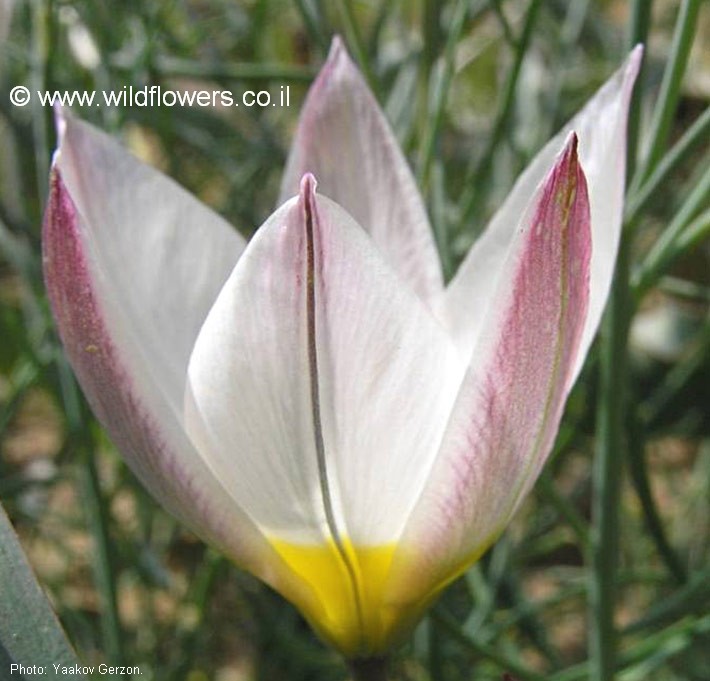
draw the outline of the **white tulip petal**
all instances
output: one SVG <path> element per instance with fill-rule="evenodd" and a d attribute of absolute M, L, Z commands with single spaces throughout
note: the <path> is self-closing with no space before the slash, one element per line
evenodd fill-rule
<path fill-rule="evenodd" d="M 631 94 L 641 62 L 642 49 L 639 45 L 631 54 L 624 65 L 611 77 L 585 106 L 539 153 L 520 177 L 505 202 L 471 250 L 445 292 L 443 307 L 443 318 L 463 350 L 470 353 L 484 329 L 486 316 L 483 312 L 491 302 L 500 282 L 519 218 L 535 188 L 546 175 L 565 139 L 573 129 L 578 134 L 580 162 L 588 180 L 591 212 L 593 248 L 592 255 L 590 303 L 581 349 L 570 383 L 574 382 L 597 330 L 611 284 L 620 235 L 624 193 L 627 117 Z M 474 304 L 476 313 L 472 314 Z"/>
<path fill-rule="evenodd" d="M 186 419 L 189 431 L 214 472 L 267 535 L 294 543 L 322 545 L 339 535 L 356 546 L 379 545 L 396 540 L 431 467 L 465 367 L 450 342 L 418 298 L 403 285 L 362 230 L 338 205 L 314 192 L 314 179 L 305 177 L 299 198 L 287 202 L 258 230 L 207 318 L 190 361 Z"/>
<path fill-rule="evenodd" d="M 241 239 L 219 218 L 157 172 L 139 163 L 105 136 L 85 124 L 69 119 L 60 121 L 62 138 L 51 181 L 51 192 L 43 233 L 44 272 L 49 296 L 65 350 L 92 408 L 135 473 L 166 508 L 246 567 L 271 582 L 279 557 L 263 559 L 272 549 L 211 474 L 183 431 L 181 401 L 177 409 L 174 391 L 184 389 L 189 349 L 212 299 L 242 249 Z M 195 252 L 204 253 L 204 260 L 195 257 Z"/>
<path fill-rule="evenodd" d="M 429 597 L 480 555 L 500 533 L 535 479 L 553 443 L 566 398 L 569 379 L 578 356 L 588 308 L 591 241 L 589 205 L 584 176 L 578 161 L 574 136 L 528 207 L 516 230 L 520 235 L 502 270 L 501 282 L 484 322 L 484 331 L 475 350 L 474 359 L 452 413 L 443 445 L 423 494 L 407 526 L 393 572 L 393 600 L 406 599 L 413 593 Z"/>
<path fill-rule="evenodd" d="M 159 385 L 177 414 L 181 413 L 188 359 L 198 332 L 214 300 L 245 247 L 245 241 L 228 223 L 181 188 L 172 180 L 137 160 L 109 137 L 83 122 L 67 117 L 55 164 L 66 188 L 87 228 L 84 235 L 95 268 L 104 286 L 104 293 L 125 316 L 122 325 L 129 329 L 155 383 Z"/>
<path fill-rule="evenodd" d="M 379 106 L 339 39 L 335 38 L 327 61 L 313 85 L 303 108 L 282 183 L 281 202 L 298 193 L 301 178 L 307 171 L 318 177 L 320 193 L 338 203 L 371 235 L 375 243 L 398 274 L 428 304 L 442 294 L 443 283 L 439 259 L 425 207 L 411 171 Z"/>

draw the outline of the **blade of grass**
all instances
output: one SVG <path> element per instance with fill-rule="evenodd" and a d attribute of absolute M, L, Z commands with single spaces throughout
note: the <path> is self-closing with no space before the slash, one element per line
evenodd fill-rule
<path fill-rule="evenodd" d="M 645 453 L 645 431 L 642 423 L 636 413 L 630 413 L 628 426 L 629 438 L 629 448 L 628 465 L 633 486 L 642 508 L 645 524 L 649 534 L 662 560 L 677 583 L 682 584 L 687 580 L 686 570 L 667 537 L 662 520 L 653 495 L 650 484 Z"/>
<path fill-rule="evenodd" d="M 545 627 L 526 598 L 515 570 L 508 570 L 504 576 L 501 590 L 501 599 L 505 607 L 520 615 L 517 622 L 517 626 L 523 637 L 527 638 L 535 648 L 547 661 L 553 669 L 558 669 L 561 665 L 560 655 L 547 634 Z"/>
<path fill-rule="evenodd" d="M 604 322 L 601 346 L 600 389 L 597 407 L 597 433 L 596 450 L 592 473 L 592 521 L 589 582 L 589 619 L 590 681 L 612 681 L 616 666 L 617 633 L 614 624 L 619 536 L 620 489 L 626 440 L 625 427 L 627 377 L 626 370 L 630 304 L 628 287 L 629 269 L 629 244 L 622 239 L 618 257 L 615 279 Z"/>
<path fill-rule="evenodd" d="M 88 523 L 93 542 L 93 563 L 96 586 L 102 602 L 101 622 L 107 658 L 110 664 L 120 666 L 125 664 L 123 649 L 123 638 L 119 615 L 113 552 L 110 538 L 108 513 L 99 480 L 95 459 L 96 453 L 87 428 L 84 432 L 85 441 L 81 444 L 82 458 L 81 485 Z M 115 674 L 108 677 L 125 678 L 122 674 Z"/>
<path fill-rule="evenodd" d="M 654 605 L 639 619 L 626 626 L 623 631 L 624 635 L 639 633 L 645 629 L 676 620 L 681 619 L 689 614 L 694 613 L 700 614 L 710 608 L 710 569 L 706 569 L 691 576 L 686 584 Z"/>
<path fill-rule="evenodd" d="M 664 411 L 675 399 L 697 372 L 701 370 L 707 360 L 707 351 L 710 346 L 710 316 L 705 321 L 702 329 L 698 334 L 698 338 L 689 354 L 683 361 L 676 364 L 671 368 L 658 387 L 640 407 L 640 413 L 646 428 L 651 428 Z"/>
<path fill-rule="evenodd" d="M 649 135 L 650 144 L 648 153 L 639 176 L 640 181 L 646 180 L 652 174 L 664 153 L 679 99 L 681 87 L 696 29 L 701 0 L 683 0 L 680 7 L 668 61 L 665 69 L 660 91 L 652 119 Z"/>
<path fill-rule="evenodd" d="M 296 6 L 312 42 L 317 46 L 321 55 L 327 54 L 328 46 L 328 36 L 321 22 L 321 15 L 311 7 L 311 3 L 307 0 L 293 0 Z"/>
<path fill-rule="evenodd" d="M 467 3 L 463 0 L 457 0 L 449 28 L 444 57 L 440 73 L 435 81 L 435 89 L 431 97 L 427 96 L 428 105 L 425 127 L 422 133 L 422 142 L 420 148 L 418 168 L 419 183 L 423 193 L 427 193 L 430 183 L 431 166 L 435 153 L 448 94 L 454 72 L 454 62 L 456 46 L 460 37 L 467 14 Z M 423 69 L 427 71 L 433 66 L 424 59 Z M 429 80 L 427 76 L 424 86 L 428 94 Z"/>
<path fill-rule="evenodd" d="M 348 44 L 354 55 L 370 87 L 377 96 L 379 93 L 378 83 L 371 65 L 369 57 L 365 49 L 364 45 L 357 22 L 351 0 L 337 0 L 336 4 L 339 10 L 345 33 Z"/>
<path fill-rule="evenodd" d="M 31 66 L 30 73 L 31 91 L 43 91 L 47 89 L 49 61 L 48 57 L 51 49 L 52 27 L 52 3 L 45 0 L 33 0 L 31 4 L 32 30 L 32 44 L 29 54 Z M 43 201 L 47 194 L 49 171 L 50 147 L 48 129 L 48 117 L 52 112 L 44 108 L 38 98 L 34 98 L 32 104 L 32 128 L 34 141 L 35 163 L 37 194 L 40 199 L 40 209 L 43 213 Z"/>
<path fill-rule="evenodd" d="M 569 524 L 575 535 L 583 553 L 588 552 L 590 539 L 589 530 L 584 519 L 570 500 L 559 492 L 549 474 L 546 470 L 543 470 L 537 482 L 536 488 L 544 500 L 551 504 L 563 519 Z"/>
<path fill-rule="evenodd" d="M 101 623 L 105 652 L 110 664 L 120 666 L 126 664 L 123 652 L 123 638 L 118 611 L 116 588 L 116 578 L 110 538 L 108 514 L 99 481 L 95 460 L 95 444 L 84 415 L 81 400 L 76 383 L 64 358 L 60 356 L 56 359 L 69 434 L 70 445 L 79 456 L 81 467 L 81 475 L 80 480 L 88 525 L 93 542 L 92 560 L 96 587 L 102 603 Z"/>
<path fill-rule="evenodd" d="M 532 39 L 533 32 L 541 5 L 540 0 L 530 0 L 520 36 L 517 41 L 512 65 L 507 78 L 492 131 L 489 137 L 488 142 L 476 166 L 468 172 L 465 184 L 466 189 L 461 199 L 462 213 L 461 221 L 464 226 L 470 222 L 476 211 L 480 210 L 481 198 L 488 189 L 490 180 L 492 162 L 499 145 L 508 131 L 512 118 L 516 92 L 523 61 Z"/>
<path fill-rule="evenodd" d="M 558 112 L 564 81 L 564 67 L 572 60 L 574 51 L 577 47 L 591 4 L 590 0 L 580 0 L 579 2 L 569 3 L 560 33 L 559 42 L 556 50 L 557 57 L 554 63 L 549 66 L 553 70 L 550 77 L 549 96 L 546 106 L 546 120 L 541 121 L 538 140 L 540 145 L 550 138 L 555 132 L 558 116 Z"/>
<path fill-rule="evenodd" d="M 643 210 L 647 207 L 648 203 L 657 195 L 659 190 L 674 172 L 684 164 L 693 151 L 707 142 L 710 132 L 710 107 L 708 107 L 663 158 L 650 176 L 637 191 L 631 191 L 625 205 L 625 224 L 629 227 L 635 224 Z"/>
<path fill-rule="evenodd" d="M 447 214 L 447 204 L 445 170 L 445 165 L 439 161 L 433 161 L 431 176 L 430 207 L 430 215 L 432 226 L 440 257 L 445 282 L 449 282 L 454 273 L 454 267 L 449 234 Z"/>
<path fill-rule="evenodd" d="M 589 681 L 612 681 L 617 663 L 617 633 L 614 622 L 617 582 L 621 489 L 624 453 L 627 445 L 625 427 L 627 416 L 627 347 L 632 309 L 629 284 L 630 276 L 630 241 L 622 235 L 617 261 L 615 276 L 603 324 L 600 355 L 600 385 L 597 403 L 596 449 L 592 472 L 592 523 L 590 539 L 589 606 Z M 645 40 L 649 25 L 650 7 L 640 7 L 646 0 L 634 0 L 629 37 L 629 48 Z M 638 104 L 632 112 L 631 132 L 632 136 L 631 148 L 633 152 L 638 128 Z M 634 98 L 638 89 L 638 83 L 634 89 Z"/>
<path fill-rule="evenodd" d="M 633 178 L 636 171 L 636 167 L 638 151 L 638 141 L 640 129 L 641 99 L 641 87 L 637 84 L 632 95 L 629 112 L 627 131 L 627 180 Z M 653 0 L 637 1 L 632 2 L 629 30 L 629 50 L 639 43 L 646 43 L 650 28 Z M 647 56 L 647 50 L 644 50 L 637 83 L 642 83 L 644 67 Z"/>
<path fill-rule="evenodd" d="M 500 653 L 497 647 L 480 642 L 476 638 L 468 636 L 462 632 L 457 621 L 441 607 L 434 607 L 431 617 L 449 634 L 451 638 L 476 656 L 492 661 L 504 671 L 512 674 L 520 681 L 546 681 L 548 677 L 529 670 L 525 665 Z"/>
<path fill-rule="evenodd" d="M 674 648 L 676 653 L 692 645 L 697 638 L 707 636 L 710 631 L 710 615 L 703 617 L 686 617 L 664 629 L 647 637 L 623 651 L 619 658 L 617 669 L 621 671 L 646 660 L 649 656 L 664 646 L 670 641 L 679 640 L 682 644 Z M 547 677 L 547 681 L 585 681 L 590 678 L 590 667 L 589 662 L 584 662 Z"/>
<path fill-rule="evenodd" d="M 511 47 L 515 48 L 516 40 L 511 27 L 501 5 L 500 0 L 490 0 L 490 6 L 498 23 L 501 28 L 505 40 Z"/>
<path fill-rule="evenodd" d="M 681 208 L 649 252 L 635 273 L 632 281 L 635 298 L 638 302 L 656 282 L 674 260 L 704 241 L 710 233 L 710 209 L 707 209 L 696 218 L 697 212 L 706 205 L 710 194 L 710 167 L 709 165 L 703 175 L 687 197 Z"/>
<path fill-rule="evenodd" d="M 52 664 L 64 665 L 73 669 L 79 662 L 50 604 L 37 581 L 11 524 L 4 510 L 0 504 L 0 660 L 1 678 L 8 679 L 13 675 L 9 663 L 42 668 L 45 674 L 53 669 Z M 79 679 L 81 675 L 71 672 L 61 677 L 72 680 Z M 28 677 L 17 671 L 18 678 L 23 679 Z"/>

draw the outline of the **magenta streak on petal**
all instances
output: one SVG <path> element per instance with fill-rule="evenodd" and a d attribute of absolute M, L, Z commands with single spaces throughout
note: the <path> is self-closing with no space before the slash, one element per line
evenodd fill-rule
<path fill-rule="evenodd" d="M 202 537 L 216 544 L 248 568 L 255 569 L 249 550 L 236 540 L 229 528 L 234 519 L 226 516 L 200 483 L 199 476 L 185 469 L 171 451 L 163 433 L 142 401 L 107 329 L 88 262 L 76 208 L 64 185 L 59 170 L 54 168 L 51 178 L 50 198 L 43 228 L 43 255 L 45 278 L 48 295 L 66 353 L 94 412 L 108 430 L 112 440 L 127 459 L 136 474 L 169 511 L 197 530 Z"/>
<path fill-rule="evenodd" d="M 485 434 L 482 445 L 488 449 L 486 476 L 494 479 L 524 482 L 530 473 L 539 469 L 555 435 L 566 397 L 567 378 L 575 359 L 587 313 L 591 248 L 589 212 L 585 178 L 578 164 L 576 136 L 572 136 L 562 157 L 547 181 L 524 245 L 513 285 L 513 293 L 493 359 L 483 384 L 485 427 L 475 423 L 468 442 L 475 449 L 481 448 L 480 435 Z M 468 487 L 465 475 L 461 485 Z M 491 444 L 497 452 L 490 452 Z"/>
<path fill-rule="evenodd" d="M 573 135 L 520 226 L 520 242 L 506 265 L 501 286 L 485 325 L 485 334 L 475 352 L 473 362 L 457 399 L 442 447 L 425 489 L 404 535 L 405 556 L 415 551 L 419 557 L 403 568 L 407 580 L 420 581 L 422 589 L 438 589 L 486 548 L 505 526 L 536 477 L 552 445 L 559 424 L 588 309 L 591 241 L 588 197 L 585 178 L 577 160 L 576 139 Z"/>

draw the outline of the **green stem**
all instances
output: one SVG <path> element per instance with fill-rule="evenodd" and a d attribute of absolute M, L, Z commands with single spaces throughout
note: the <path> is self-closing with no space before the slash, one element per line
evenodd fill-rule
<path fill-rule="evenodd" d="M 94 571 L 97 589 L 100 595 L 102 606 L 101 621 L 108 660 L 114 665 L 122 665 L 124 661 L 121 626 L 118 611 L 118 603 L 115 585 L 116 579 L 113 563 L 113 554 L 109 533 L 109 519 L 98 476 L 95 460 L 95 449 L 87 445 L 83 458 L 82 485 L 86 507 L 86 513 L 93 541 L 94 555 Z M 118 674 L 116 678 L 123 678 Z"/>
<path fill-rule="evenodd" d="M 388 681 L 387 666 L 387 658 L 366 658 L 348 661 L 348 666 L 352 675 L 352 681 Z"/>
<path fill-rule="evenodd" d="M 638 302 L 674 260 L 703 241 L 707 237 L 710 230 L 710 209 L 707 209 L 695 219 L 698 212 L 706 203 L 710 194 L 710 167 L 708 167 L 683 204 L 681 208 L 650 251 L 636 273 L 633 280 L 635 297 Z"/>
<path fill-rule="evenodd" d="M 450 25 L 442 70 L 436 81 L 436 90 L 432 98 L 429 94 L 429 73 L 433 65 L 433 55 L 428 55 L 432 62 L 423 64 L 423 68 L 427 73 L 427 77 L 423 78 L 426 100 L 426 109 L 428 113 L 422 137 L 423 141 L 420 148 L 419 163 L 419 180 L 422 191 L 426 192 L 429 186 L 432 163 L 438 140 L 449 90 L 454 71 L 454 65 L 455 49 L 461 33 L 467 13 L 467 3 L 462 0 L 458 0 Z"/>
<path fill-rule="evenodd" d="M 617 663 L 617 633 L 614 622 L 619 544 L 620 503 L 623 456 L 625 449 L 627 345 L 632 305 L 630 298 L 630 240 L 622 236 L 616 267 L 615 279 L 605 316 L 600 355 L 600 390 L 597 406 L 597 428 L 596 453 L 592 474 L 592 519 L 589 556 L 590 567 L 589 584 L 589 681 L 612 681 Z M 645 40 L 650 22 L 651 1 L 635 0 L 631 6 L 632 18 L 629 36 L 630 46 Z M 634 164 L 639 115 L 638 86 L 633 94 L 626 163 Z M 630 167 L 627 171 L 627 182 L 630 175 Z"/>
<path fill-rule="evenodd" d="M 635 87 L 630 104 L 627 132 L 627 178 L 632 178 L 636 170 L 638 139 L 640 127 L 641 101 L 641 87 Z M 629 23 L 628 46 L 631 50 L 637 43 L 646 43 L 651 21 L 652 0 L 638 1 L 632 3 L 630 25 Z M 641 57 L 645 61 L 646 53 Z M 643 62 L 641 68 L 643 71 Z"/>
<path fill-rule="evenodd" d="M 687 579 L 686 571 L 681 561 L 676 554 L 667 537 L 662 520 L 653 496 L 646 465 L 644 427 L 636 414 L 629 414 L 629 454 L 628 461 L 631 480 L 642 507 L 645 523 L 649 533 L 655 544 L 658 552 L 673 577 L 679 584 L 683 584 Z"/>
<path fill-rule="evenodd" d="M 625 222 L 628 228 L 634 225 L 649 201 L 658 195 L 658 191 L 667 181 L 672 173 L 683 165 L 693 151 L 699 146 L 706 143 L 710 132 L 710 106 L 697 119 L 659 163 L 652 174 L 636 191 L 631 190 L 630 195 L 625 204 Z"/>
<path fill-rule="evenodd" d="M 504 39 L 510 46 L 515 47 L 516 41 L 514 34 L 500 4 L 500 0 L 490 0 L 490 6 L 503 33 Z"/>
<path fill-rule="evenodd" d="M 444 666 L 445 656 L 442 649 L 442 638 L 440 629 L 436 620 L 429 618 L 428 634 L 429 638 L 428 644 L 428 670 L 431 681 L 441 681 L 445 678 L 443 670 Z"/>
<path fill-rule="evenodd" d="M 629 245 L 627 240 L 622 240 L 618 257 L 616 275 L 607 311 L 601 349 L 601 384 L 597 412 L 597 448 L 593 470 L 593 511 L 590 553 L 591 563 L 589 590 L 589 617 L 590 681 L 612 681 L 616 663 L 617 634 L 614 621 L 619 540 L 619 513 L 623 455 L 626 446 L 625 437 L 627 340 L 629 325 Z"/>
<path fill-rule="evenodd" d="M 88 527 L 93 541 L 93 567 L 96 586 L 102 604 L 101 625 L 107 659 L 111 665 L 123 665 L 125 660 L 123 653 L 123 638 L 118 609 L 118 603 L 115 585 L 116 581 L 109 531 L 109 517 L 100 484 L 95 461 L 95 448 L 90 429 L 84 418 L 84 411 L 76 383 L 65 360 L 61 357 L 57 363 L 64 409 L 66 415 L 70 441 L 74 442 L 81 455 L 81 483 Z M 108 678 L 120 678 L 112 675 Z"/>
<path fill-rule="evenodd" d="M 520 37 L 517 41 L 513 64 L 505 84 L 504 93 L 488 143 L 474 171 L 468 174 L 464 186 L 467 188 L 461 201 L 462 209 L 462 224 L 467 224 L 477 210 L 481 208 L 479 199 L 488 189 L 490 179 L 492 162 L 498 147 L 508 131 L 514 110 L 515 95 L 524 58 L 530 44 L 541 4 L 540 0 L 531 0 L 526 14 L 525 21 Z"/>
<path fill-rule="evenodd" d="M 503 670 L 510 673 L 520 681 L 545 681 L 548 677 L 529 670 L 526 666 L 517 661 L 507 657 L 495 647 L 481 642 L 474 637 L 469 637 L 461 631 L 458 622 L 441 608 L 437 606 L 432 613 L 432 617 L 437 620 L 453 639 L 465 648 L 476 655 L 494 662 Z"/>
<path fill-rule="evenodd" d="M 682 83 L 695 32 L 698 14 L 701 4 L 700 0 L 683 0 L 679 12 L 674 33 L 669 60 L 665 70 L 658 99 L 653 116 L 649 135 L 650 143 L 649 152 L 642 170 L 641 178 L 645 179 L 649 177 L 662 157 L 674 117 Z"/>
<path fill-rule="evenodd" d="M 302 18 L 307 31 L 314 44 L 317 45 L 322 54 L 326 54 L 328 49 L 328 40 L 317 12 L 313 12 L 309 3 L 304 0 L 295 0 L 295 4 Z"/>
<path fill-rule="evenodd" d="M 710 317 L 708 317 L 699 333 L 692 349 L 682 362 L 677 363 L 670 369 L 657 389 L 645 400 L 640 409 L 644 427 L 650 429 L 654 427 L 665 411 L 677 398 L 680 393 L 698 372 L 702 371 L 707 359 L 707 349 L 710 345 Z"/>
<path fill-rule="evenodd" d="M 683 650 L 697 643 L 710 632 L 710 616 L 700 618 L 686 617 L 663 630 L 648 636 L 624 650 L 619 659 L 618 670 L 626 669 L 636 664 L 643 664 L 653 653 L 671 649 L 669 643 L 676 642 L 672 649 L 673 654 L 677 654 Z M 591 678 L 589 662 L 584 662 L 547 677 L 545 681 L 587 681 Z M 648 678 L 647 674 L 643 676 L 635 675 L 628 678 Z"/>
<path fill-rule="evenodd" d="M 644 612 L 639 619 L 631 623 L 623 630 L 623 634 L 637 634 L 647 629 L 670 622 L 679 621 L 689 614 L 700 614 L 707 609 L 710 602 L 710 569 L 705 569 L 693 575 L 681 588 L 667 596 Z"/>
<path fill-rule="evenodd" d="M 32 30 L 32 48 L 30 52 L 31 69 L 30 73 L 31 89 L 35 91 L 46 90 L 48 78 L 49 58 L 52 34 L 51 26 L 52 10 L 52 3 L 47 0 L 34 0 L 31 4 Z M 32 127 L 35 155 L 35 165 L 37 188 L 37 195 L 43 199 L 47 194 L 47 188 L 49 168 L 50 149 L 48 127 L 51 110 L 47 109 L 35 100 L 32 107 Z"/>
<path fill-rule="evenodd" d="M 350 48 L 353 52 L 360 67 L 370 87 L 376 95 L 378 93 L 377 80 L 372 69 L 356 20 L 351 0 L 336 0 L 344 26 L 345 34 Z"/>
<path fill-rule="evenodd" d="M 573 504 L 569 499 L 558 491 L 548 472 L 544 469 L 538 480 L 537 485 L 538 491 L 545 500 L 552 505 L 562 518 L 566 521 L 573 531 L 581 547 L 582 552 L 587 553 L 589 546 L 589 532 L 585 521 Z"/>

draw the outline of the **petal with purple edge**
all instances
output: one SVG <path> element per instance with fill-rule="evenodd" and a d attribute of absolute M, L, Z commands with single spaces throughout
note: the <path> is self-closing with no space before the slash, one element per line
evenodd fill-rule
<path fill-rule="evenodd" d="M 464 351 L 472 352 L 478 337 L 484 330 L 485 313 L 500 282 L 516 226 L 528 200 L 547 172 L 564 140 L 573 129 L 578 135 L 580 160 L 588 180 L 593 242 L 591 268 L 590 304 L 580 351 L 569 382 L 574 383 L 598 327 L 611 283 L 621 229 L 625 173 L 626 129 L 629 103 L 641 60 L 642 50 L 640 45 L 631 54 L 624 65 L 611 77 L 585 106 L 539 153 L 520 177 L 503 205 L 495 215 L 480 239 L 476 242 L 446 290 L 443 301 L 443 318 Z M 471 314 L 471 301 L 475 301 L 477 313 Z"/>
<path fill-rule="evenodd" d="M 301 177 L 308 171 L 318 177 L 320 193 L 341 205 L 371 236 L 378 247 L 397 273 L 428 305 L 442 293 L 443 285 L 440 264 L 424 204 L 406 160 L 379 106 L 359 72 L 350 59 L 340 39 L 335 37 L 328 59 L 312 87 L 303 108 L 282 183 L 281 202 L 297 194 Z"/>
<path fill-rule="evenodd" d="M 422 495 L 407 526 L 394 564 L 390 598 L 396 603 L 413 597 L 426 601 L 480 555 L 500 533 L 533 483 L 553 443 L 566 398 L 568 381 L 578 358 L 588 305 L 591 240 L 589 206 L 585 178 L 577 158 L 576 137 L 572 137 L 546 180 L 536 193 L 517 229 L 519 234 L 503 268 L 500 284 L 484 321 L 484 329 L 449 422 L 442 447 Z"/>
<path fill-rule="evenodd" d="M 51 179 L 50 196 L 43 229 L 43 264 L 48 295 L 64 347 L 90 405 L 133 470 L 156 498 L 170 511 L 241 564 L 272 583 L 279 561 L 258 531 L 211 474 L 185 434 L 171 389 L 182 389 L 188 364 L 183 351 L 195 329 L 195 320 L 208 311 L 188 308 L 188 304 L 203 304 L 220 281 L 209 278 L 203 267 L 190 279 L 184 248 L 196 248 L 195 238 L 181 239 L 181 230 L 204 230 L 205 254 L 209 258 L 215 250 L 228 249 L 235 259 L 242 246 L 223 222 L 167 179 L 136 161 L 106 137 L 87 126 L 67 118 Z M 161 306 L 177 305 L 178 290 L 183 289 L 184 314 Z M 156 269 L 156 263 L 166 264 L 161 277 L 140 268 Z M 154 208 L 142 204 L 162 200 L 170 207 Z M 204 286 L 207 290 L 189 292 L 190 286 Z M 171 312 L 177 317 L 160 326 Z"/>

